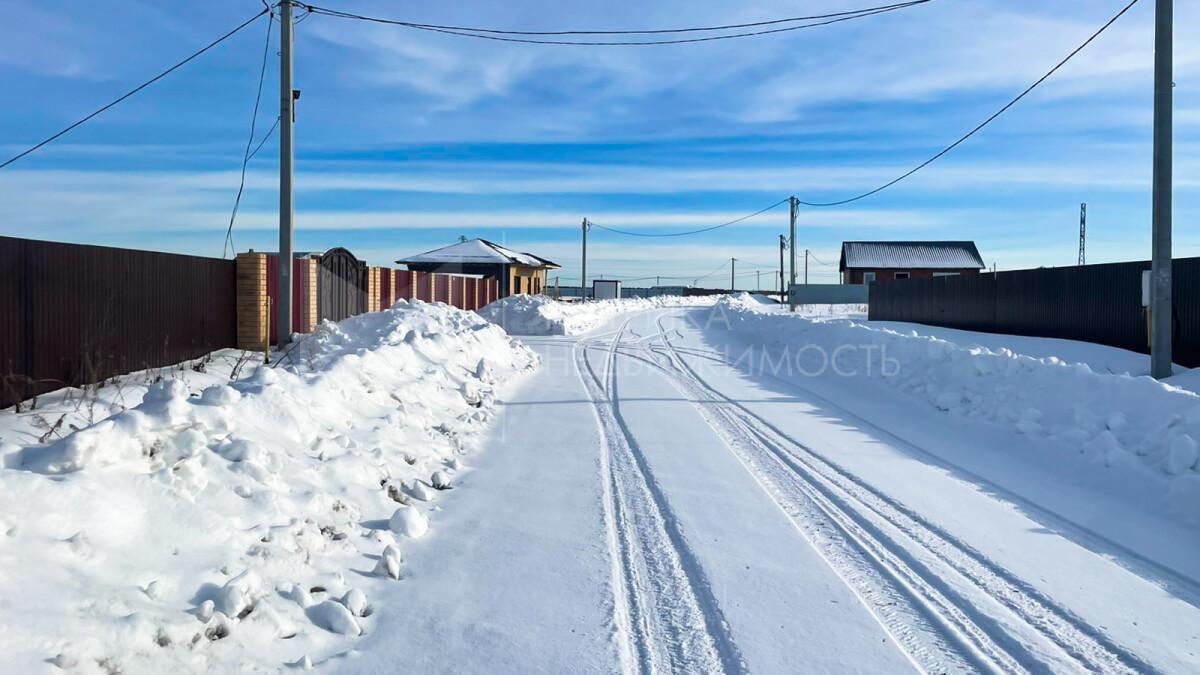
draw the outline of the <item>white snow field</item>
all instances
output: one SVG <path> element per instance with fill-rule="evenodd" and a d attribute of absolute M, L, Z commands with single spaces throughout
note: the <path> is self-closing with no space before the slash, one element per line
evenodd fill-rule
<path fill-rule="evenodd" d="M 106 418 L 43 444 L 30 433 L 53 424 L 68 406 L 61 395 L 45 397 L 34 412 L 4 411 L 0 470 L 0 673 L 82 672 L 82 673 L 271 672 L 322 662 L 352 649 L 381 617 L 399 610 L 394 590 L 409 575 L 405 557 L 426 531 L 437 532 L 440 504 L 450 500 L 494 411 L 494 386 L 532 369 L 535 354 L 510 340 L 501 328 L 451 306 L 401 302 L 387 311 L 324 325 L 273 366 L 246 365 L 246 377 L 230 384 L 214 381 L 226 366 L 198 373 L 186 369 L 147 387 L 142 376 L 105 388 L 125 390 L 130 410 L 93 405 L 91 415 Z M 86 414 L 88 404 L 69 411 L 76 421 Z M 33 415 L 45 415 L 51 422 L 31 425 Z"/>
<path fill-rule="evenodd" d="M 1200 538 L 1195 517 L 1173 497 L 1192 474 L 1172 475 L 1131 444 L 1139 428 L 1158 438 L 1144 417 L 1148 398 L 1184 395 L 1143 378 L 1086 373 L 1076 366 L 966 349 L 960 364 L 953 345 L 877 330 L 864 321 L 789 317 L 741 299 L 707 307 L 670 307 L 620 313 L 586 336 L 522 336 L 543 358 L 539 371 L 505 399 L 470 484 L 439 522 L 444 543 L 411 553 L 407 610 L 364 640 L 359 659 L 338 666 L 350 672 L 385 672 L 397 653 L 419 672 L 1195 672 L 1200 665 Z M 949 389 L 971 393 L 996 387 L 1020 412 L 1069 393 L 1088 406 L 1094 389 L 1115 397 L 1103 410 L 1124 408 L 1128 426 L 1113 449 L 1129 459 L 1110 462 L 1057 435 L 1058 421 L 1035 427 L 938 403 L 932 391 Z M 862 345 L 908 340 L 919 346 L 895 349 L 902 369 L 895 383 L 872 376 L 794 372 L 745 366 L 750 345 L 777 358 L 782 344 L 838 346 L 855 330 Z M 1179 398 L 1175 414 L 1195 414 L 1193 398 Z M 1083 415 L 1077 427 L 1103 434 Z M 1027 393 L 1013 384 L 1017 377 L 1030 381 Z"/>
<path fill-rule="evenodd" d="M 515 335 L 580 335 L 596 328 L 617 315 L 660 307 L 708 305 L 716 301 L 718 296 L 687 298 L 675 296 L 663 296 L 651 298 L 633 298 L 598 300 L 585 303 L 579 302 L 561 302 L 543 295 L 515 295 L 494 302 L 479 310 L 481 315 Z"/>
<path fill-rule="evenodd" d="M 1115 373 L 1127 353 L 1078 343 L 974 334 L 864 321 L 860 308 L 813 308 L 796 316 L 744 295 L 696 305 L 689 299 L 562 306 L 544 298 L 506 300 L 508 326 L 523 346 L 471 313 L 419 302 L 328 326 L 292 361 L 188 398 L 182 385 L 156 385 L 139 406 L 63 439 L 41 443 L 22 427 L 21 447 L 6 446 L 0 485 L 0 668 L 1 672 L 195 672 L 488 673 L 1199 672 L 1200 668 L 1200 512 L 1194 451 L 1200 396 L 1144 378 Z"/>

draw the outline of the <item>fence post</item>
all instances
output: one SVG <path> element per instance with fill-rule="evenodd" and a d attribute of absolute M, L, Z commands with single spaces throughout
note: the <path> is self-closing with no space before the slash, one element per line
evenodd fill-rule
<path fill-rule="evenodd" d="M 318 278 L 317 259 L 310 256 L 305 261 L 307 277 L 306 290 L 307 292 L 305 301 L 307 313 L 307 332 L 311 332 L 315 331 L 318 321 Z"/>
<path fill-rule="evenodd" d="M 255 351 L 267 349 L 269 341 L 269 313 L 266 309 L 267 305 L 267 261 L 265 253 L 239 253 L 236 257 L 236 284 L 237 344 L 240 349 Z"/>

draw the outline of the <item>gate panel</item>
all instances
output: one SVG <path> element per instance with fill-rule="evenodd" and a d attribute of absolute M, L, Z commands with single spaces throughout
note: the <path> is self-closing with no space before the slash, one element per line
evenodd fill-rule
<path fill-rule="evenodd" d="M 366 311 L 368 274 L 366 265 L 347 250 L 339 247 L 331 249 L 322 255 L 318 263 L 318 311 L 320 319 L 339 321 Z"/>

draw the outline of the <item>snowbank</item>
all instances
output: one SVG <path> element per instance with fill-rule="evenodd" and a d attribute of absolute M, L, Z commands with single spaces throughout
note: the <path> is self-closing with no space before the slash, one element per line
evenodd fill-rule
<path fill-rule="evenodd" d="M 479 316 L 444 305 L 399 301 L 392 309 L 323 325 L 272 366 L 258 366 L 246 380 L 211 385 L 197 396 L 178 378 L 152 384 L 138 405 L 52 442 L 13 445 L 11 434 L 0 447 L 0 581 L 5 589 L 0 607 L 0 672 L 35 672 L 52 663 L 84 672 L 144 672 L 280 670 L 285 664 L 318 663 L 352 648 L 359 635 L 371 633 L 376 593 L 405 575 L 401 552 L 416 536 L 437 534 L 437 506 L 462 474 L 462 457 L 473 449 L 493 415 L 494 387 L 535 365 L 535 355 Z"/>
<path fill-rule="evenodd" d="M 509 333 L 515 335 L 578 335 L 594 330 L 610 319 L 623 313 L 666 307 L 696 305 L 712 305 L 717 296 L 697 297 L 663 296 L 652 298 L 635 298 L 578 302 L 562 302 L 543 295 L 517 295 L 500 299 L 479 310 L 480 315 L 505 329 Z"/>
<path fill-rule="evenodd" d="M 764 311 L 760 304 L 744 296 L 719 300 L 708 327 L 728 327 L 741 343 L 765 347 L 758 356 L 743 354 L 742 366 L 768 368 L 781 377 L 843 377 L 867 379 L 908 393 L 947 413 L 1002 424 L 1030 437 L 1052 440 L 1087 457 L 1096 464 L 1116 470 L 1149 474 L 1166 481 L 1173 502 L 1182 512 L 1200 506 L 1200 395 L 1142 376 L 1097 372 L 1085 363 L 1071 363 L 1054 356 L 1036 358 L 1004 349 L 990 349 L 981 345 L 965 346 L 914 331 L 902 332 L 853 319 L 817 319 Z"/>

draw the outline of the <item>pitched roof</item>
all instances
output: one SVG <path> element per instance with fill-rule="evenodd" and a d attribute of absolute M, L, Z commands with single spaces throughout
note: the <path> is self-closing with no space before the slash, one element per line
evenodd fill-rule
<path fill-rule="evenodd" d="M 517 252 L 486 240 L 477 238 L 457 243 L 396 261 L 401 264 L 515 264 L 533 267 L 560 267 L 553 262 L 532 254 Z"/>
<path fill-rule="evenodd" d="M 952 269 L 981 268 L 985 267 L 975 243 L 971 241 L 843 241 L 839 270 L 850 268 Z"/>

